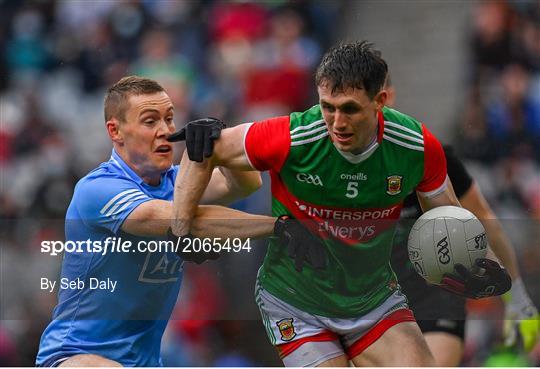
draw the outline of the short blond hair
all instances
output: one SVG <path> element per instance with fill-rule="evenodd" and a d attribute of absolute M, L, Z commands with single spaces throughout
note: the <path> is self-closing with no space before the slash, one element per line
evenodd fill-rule
<path fill-rule="evenodd" d="M 164 88 L 157 82 L 151 79 L 137 76 L 127 76 L 122 78 L 108 89 L 104 101 L 104 116 L 106 122 L 114 117 L 121 121 L 125 121 L 125 115 L 128 108 L 128 100 L 130 96 L 135 96 L 139 95 L 152 94 L 164 91 Z"/>

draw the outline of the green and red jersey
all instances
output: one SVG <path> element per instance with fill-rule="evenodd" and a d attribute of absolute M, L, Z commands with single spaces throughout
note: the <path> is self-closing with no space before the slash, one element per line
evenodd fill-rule
<path fill-rule="evenodd" d="M 378 137 L 363 153 L 356 155 L 338 150 L 332 142 L 321 113 L 320 106 L 316 105 L 307 111 L 253 123 L 247 129 L 244 142 L 245 152 L 254 169 L 270 172 L 272 192 L 272 211 L 274 216 L 287 214 L 299 219 L 305 219 L 308 226 L 324 240 L 330 262 L 326 270 L 317 270 L 306 264 L 301 272 L 296 272 L 292 260 L 277 239 L 271 239 L 268 251 L 259 274 L 260 282 L 265 289 L 280 299 L 309 313 L 330 317 L 347 318 L 363 315 L 380 305 L 399 286 L 389 263 L 395 224 L 399 216 L 404 198 L 414 189 L 430 197 L 446 189 L 446 161 L 441 145 L 425 126 L 414 119 L 395 110 L 385 108 L 378 116 Z"/>

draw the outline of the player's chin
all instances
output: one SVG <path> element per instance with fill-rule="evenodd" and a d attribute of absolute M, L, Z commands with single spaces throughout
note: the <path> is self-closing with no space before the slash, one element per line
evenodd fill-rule
<path fill-rule="evenodd" d="M 173 158 L 172 151 L 168 153 L 155 153 L 155 159 L 154 161 L 157 167 L 161 170 L 166 170 L 170 168 L 173 163 Z"/>
<path fill-rule="evenodd" d="M 353 150 L 352 145 L 348 144 L 346 144 L 334 141 L 335 146 L 341 151 L 344 152 L 352 152 Z"/>

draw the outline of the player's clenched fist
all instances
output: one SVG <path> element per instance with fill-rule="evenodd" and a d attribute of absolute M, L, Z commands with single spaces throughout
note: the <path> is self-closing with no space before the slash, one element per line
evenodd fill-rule
<path fill-rule="evenodd" d="M 210 157 L 213 153 L 214 140 L 220 137 L 221 131 L 226 125 L 219 119 L 209 117 L 188 122 L 184 128 L 170 135 L 167 139 L 170 142 L 175 142 L 185 140 L 188 154 L 190 160 L 198 162 L 202 162 L 204 158 Z"/>
<path fill-rule="evenodd" d="M 277 220 L 274 227 L 274 233 L 280 240 L 281 245 L 287 247 L 289 256 L 294 259 L 296 271 L 301 272 L 305 261 L 312 265 L 315 269 L 324 269 L 327 264 L 327 254 L 326 249 L 322 241 L 310 232 L 307 228 L 303 226 L 299 220 L 292 218 L 286 215 L 282 215 Z"/>

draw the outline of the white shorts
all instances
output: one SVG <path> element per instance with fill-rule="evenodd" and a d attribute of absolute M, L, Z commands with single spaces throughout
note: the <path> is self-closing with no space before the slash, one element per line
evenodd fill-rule
<path fill-rule="evenodd" d="M 398 323 L 408 321 L 415 321 L 412 311 L 408 308 L 405 297 L 399 290 L 395 292 L 378 307 L 363 316 L 347 319 L 324 317 L 307 313 L 279 299 L 265 290 L 257 282 L 256 291 L 256 301 L 259 307 L 264 325 L 271 343 L 276 347 L 285 366 L 301 367 L 306 366 L 316 366 L 328 360 L 345 354 L 350 360 L 358 355 L 383 335 L 386 330 Z"/>

